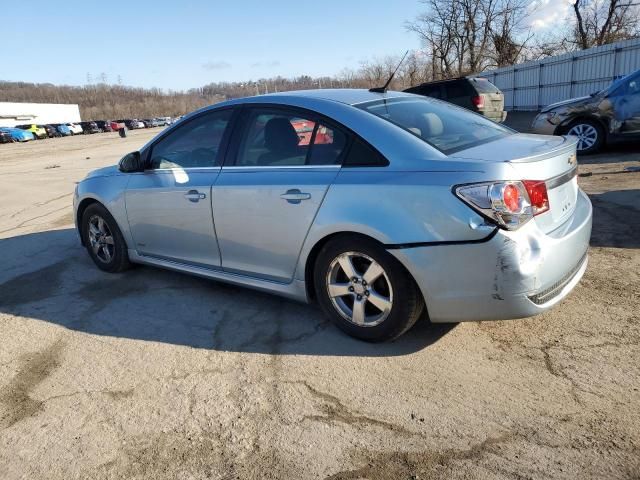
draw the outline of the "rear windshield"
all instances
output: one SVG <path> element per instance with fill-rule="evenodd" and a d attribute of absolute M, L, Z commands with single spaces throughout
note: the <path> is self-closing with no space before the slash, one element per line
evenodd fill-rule
<path fill-rule="evenodd" d="M 450 154 L 512 134 L 511 130 L 481 116 L 464 109 L 436 100 L 420 97 L 407 97 L 381 100 L 364 103 L 356 106 L 377 116 L 381 117 L 415 135 L 445 154 Z"/>
<path fill-rule="evenodd" d="M 478 93 L 501 93 L 499 89 L 494 85 L 486 79 L 482 78 L 473 78 L 469 79 L 472 85 L 474 86 Z"/>

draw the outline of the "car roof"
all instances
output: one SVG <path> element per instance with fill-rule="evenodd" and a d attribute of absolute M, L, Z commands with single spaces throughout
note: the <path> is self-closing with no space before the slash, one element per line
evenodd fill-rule
<path fill-rule="evenodd" d="M 275 103 L 286 103 L 286 98 L 296 97 L 297 98 L 305 98 L 338 102 L 349 105 L 354 105 L 371 101 L 400 97 L 412 96 L 410 94 L 396 91 L 388 91 L 384 93 L 372 92 L 366 89 L 316 89 L 312 90 L 299 90 L 282 92 L 242 98 L 231 101 L 227 103 L 251 103 L 259 99 L 260 103 L 272 101 Z"/>

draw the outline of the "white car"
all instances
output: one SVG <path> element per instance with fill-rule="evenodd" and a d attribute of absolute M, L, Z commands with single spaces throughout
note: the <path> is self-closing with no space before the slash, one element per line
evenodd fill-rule
<path fill-rule="evenodd" d="M 78 134 L 82 134 L 83 132 L 82 126 L 78 124 L 72 123 L 68 123 L 66 124 L 71 131 L 73 135 Z"/>
<path fill-rule="evenodd" d="M 144 129 L 145 127 L 145 125 L 143 121 L 137 120 L 136 127 L 138 129 Z"/>

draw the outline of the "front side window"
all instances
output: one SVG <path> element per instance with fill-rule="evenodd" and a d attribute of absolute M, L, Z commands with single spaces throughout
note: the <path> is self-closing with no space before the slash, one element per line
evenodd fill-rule
<path fill-rule="evenodd" d="M 155 169 L 172 168 L 202 168 L 219 166 L 221 162 L 220 153 L 220 148 L 225 131 L 231 119 L 232 110 L 225 110 L 205 114 L 182 125 L 162 139 L 152 147 L 150 162 L 151 168 Z"/>
<path fill-rule="evenodd" d="M 236 162 L 236 166 L 275 166 L 335 165 L 340 163 L 341 155 L 345 148 L 347 141 L 346 135 L 341 131 L 307 116 L 275 110 L 255 109 L 249 115 L 246 123 L 246 127 L 240 145 Z"/>
<path fill-rule="evenodd" d="M 380 117 L 415 135 L 445 154 L 449 154 L 503 137 L 514 133 L 511 130 L 471 112 L 442 102 L 418 97 L 401 97 L 364 103 L 356 106 L 370 113 Z"/>

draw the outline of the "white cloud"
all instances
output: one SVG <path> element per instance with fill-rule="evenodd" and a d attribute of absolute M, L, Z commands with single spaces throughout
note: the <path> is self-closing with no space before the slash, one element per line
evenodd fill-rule
<path fill-rule="evenodd" d="M 530 5 L 528 23 L 533 30 L 542 30 L 552 28 L 565 20 L 569 14 L 572 2 L 571 0 L 535 0 Z"/>
<path fill-rule="evenodd" d="M 215 70 L 226 69 L 231 67 L 231 64 L 225 61 L 211 61 L 202 65 L 202 67 L 206 70 Z"/>

